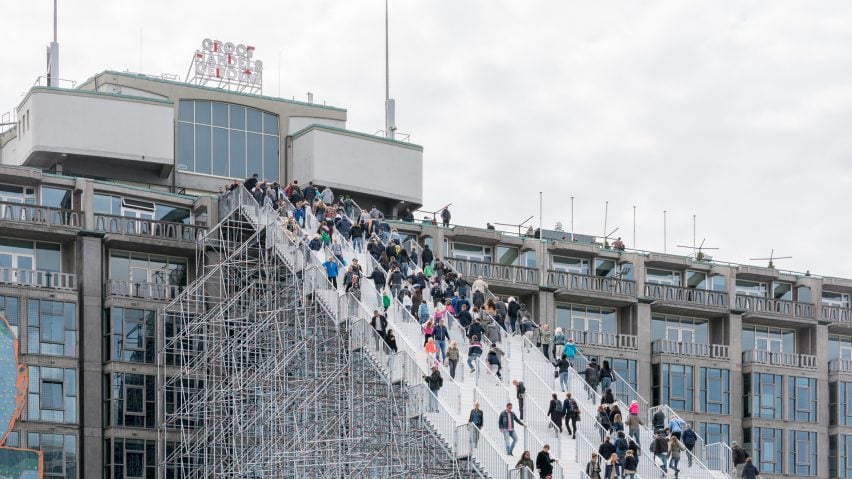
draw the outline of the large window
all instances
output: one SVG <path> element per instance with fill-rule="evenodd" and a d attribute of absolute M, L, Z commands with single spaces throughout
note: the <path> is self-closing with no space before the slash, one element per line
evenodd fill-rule
<path fill-rule="evenodd" d="M 829 335 L 829 344 L 828 357 L 829 361 L 837 359 L 852 361 L 852 336 Z"/>
<path fill-rule="evenodd" d="M 160 285 L 185 286 L 187 280 L 186 276 L 187 260 L 182 258 L 142 253 L 111 250 L 109 261 L 110 279 L 126 281 L 139 284 L 144 283 L 151 283 Z"/>
<path fill-rule="evenodd" d="M 848 293 L 844 293 L 828 291 L 822 290 L 822 304 L 828 306 L 832 306 L 844 308 L 850 308 L 850 296 Z"/>
<path fill-rule="evenodd" d="M 788 419 L 793 421 L 817 423 L 817 379 L 810 378 L 790 376 L 787 378 L 788 384 Z"/>
<path fill-rule="evenodd" d="M 28 353 L 33 354 L 40 354 L 76 357 L 77 333 L 76 308 L 75 303 L 33 299 L 27 299 L 27 333 Z"/>
<path fill-rule="evenodd" d="M 611 358 L 607 358 L 613 370 L 619 374 L 622 378 L 628 382 L 631 387 L 635 390 L 637 389 L 637 361 L 629 359 L 615 358 L 609 357 Z M 628 404 L 635 398 L 629 396 L 627 388 L 612 388 L 616 395 L 616 399 Z"/>
<path fill-rule="evenodd" d="M 452 252 L 451 257 L 464 260 L 470 260 L 491 263 L 492 261 L 492 247 L 454 242 L 452 244 Z"/>
<path fill-rule="evenodd" d="M 775 419 L 783 419 L 782 396 L 783 390 L 782 376 L 778 375 L 763 373 L 745 373 L 743 376 L 743 390 L 746 397 L 744 399 L 744 416 L 749 417 Z"/>
<path fill-rule="evenodd" d="M 18 298 L 10 296 L 0 296 L 0 313 L 5 317 L 11 328 L 20 341 L 19 326 L 19 317 Z"/>
<path fill-rule="evenodd" d="M 700 403 L 701 412 L 726 415 L 730 413 L 729 383 L 730 371 L 726 369 L 706 368 L 702 367 L 700 370 Z"/>
<path fill-rule="evenodd" d="M 180 170 L 233 178 L 243 178 L 256 173 L 262 178 L 279 179 L 279 116 L 259 110 L 232 104 L 195 100 L 181 100 L 179 104 L 178 123 L 178 166 Z"/>
<path fill-rule="evenodd" d="M 852 435 L 833 435 L 829 437 L 829 476 L 833 478 L 852 479 Z"/>
<path fill-rule="evenodd" d="M 673 410 L 678 411 L 693 412 L 694 383 L 693 366 L 675 364 L 663 363 L 654 367 L 653 377 L 654 395 L 655 404 L 668 404 Z"/>
<path fill-rule="evenodd" d="M 727 444 L 729 443 L 730 424 L 714 423 L 707 423 L 703 422 L 699 424 L 699 434 L 704 440 L 705 444 L 712 444 L 721 442 Z"/>
<path fill-rule="evenodd" d="M 743 280 L 737 279 L 735 284 L 736 286 L 736 294 L 742 295 L 760 297 L 767 297 L 767 284 L 765 283 Z"/>
<path fill-rule="evenodd" d="M 63 423 L 77 423 L 77 401 L 76 370 L 69 368 L 65 369 L 57 368 L 30 366 L 28 370 L 29 378 L 27 401 L 27 420 Z"/>
<path fill-rule="evenodd" d="M 93 199 L 93 208 L 95 213 L 130 218 L 137 218 L 141 220 L 156 220 L 187 224 L 191 224 L 191 214 L 189 208 L 180 207 L 131 198 L 95 193 Z M 109 229 L 113 225 L 105 223 L 103 226 L 97 225 L 103 229 Z"/>
<path fill-rule="evenodd" d="M 652 323 L 651 328 L 652 340 L 665 339 L 679 342 L 690 343 L 709 344 L 708 320 L 668 315 L 656 314 L 652 316 Z"/>
<path fill-rule="evenodd" d="M 789 440 L 788 445 L 789 461 L 788 470 L 790 475 L 803 476 L 815 476 L 817 472 L 817 435 L 815 432 L 794 431 L 789 431 Z"/>
<path fill-rule="evenodd" d="M 152 440 L 117 438 L 105 439 L 104 460 L 104 477 L 112 479 L 140 479 L 156 477 L 156 442 Z"/>
<path fill-rule="evenodd" d="M 32 241 L 6 238 L 0 238 L 0 275 L 0 279 L 4 282 L 30 282 L 34 281 L 20 276 L 30 274 L 26 272 L 35 270 L 51 272 L 61 272 L 61 245 L 54 243 L 36 242 Z M 6 268 L 10 268 L 18 271 L 11 271 Z"/>
<path fill-rule="evenodd" d="M 36 204 L 35 189 L 31 187 L 25 187 L 21 186 L 0 184 L 0 202 L 20 204 Z M 3 213 L 5 216 L 5 207 Z"/>
<path fill-rule="evenodd" d="M 796 353 L 795 345 L 796 335 L 794 330 L 750 325 L 743 325 L 742 330 L 742 347 L 743 351 L 753 350 L 766 351 L 776 353 Z"/>
<path fill-rule="evenodd" d="M 829 413 L 830 425 L 848 426 L 852 426 L 852 382 L 839 382 L 829 382 L 830 415 Z"/>
<path fill-rule="evenodd" d="M 45 479 L 77 479 L 77 436 L 69 434 L 65 435 L 57 434 L 35 433 L 27 433 L 27 448 L 41 450 L 43 454 L 43 470 Z"/>
<path fill-rule="evenodd" d="M 138 374 L 124 373 L 106 374 L 104 388 L 107 425 L 112 426 L 137 427 L 155 428 L 155 377 Z"/>
<path fill-rule="evenodd" d="M 72 209 L 72 191 L 69 189 L 43 186 L 41 189 L 41 205 L 57 208 L 68 209 Z"/>
<path fill-rule="evenodd" d="M 107 361 L 124 361 L 154 364 L 155 338 L 154 331 L 156 315 L 156 311 L 131 308 L 115 307 L 105 312 L 106 323 L 104 328 L 106 341 L 105 352 Z"/>
<path fill-rule="evenodd" d="M 590 275 L 590 262 L 588 259 L 559 256 L 554 255 L 552 258 L 552 268 L 557 271 L 561 271 L 586 275 Z"/>
<path fill-rule="evenodd" d="M 568 330 L 596 333 L 608 333 L 615 334 L 617 331 L 617 314 L 615 309 L 602 307 L 590 306 L 575 304 L 562 304 L 557 305 L 556 326 Z"/>
<path fill-rule="evenodd" d="M 646 283 L 674 286 L 681 286 L 681 273 L 677 271 L 663 270 L 661 269 L 647 268 L 646 273 Z"/>
<path fill-rule="evenodd" d="M 779 474 L 783 472 L 783 438 L 781 429 L 765 428 L 760 428 L 744 428 L 744 442 L 746 447 L 751 446 L 751 456 L 755 465 L 757 466 L 761 473 L 775 473 Z"/>

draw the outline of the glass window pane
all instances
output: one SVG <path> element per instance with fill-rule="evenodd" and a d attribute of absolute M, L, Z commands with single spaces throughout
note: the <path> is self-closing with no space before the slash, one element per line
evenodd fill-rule
<path fill-rule="evenodd" d="M 263 169 L 262 158 L 262 135 L 250 133 L 247 136 L 247 175 L 252 175 L 256 173 L 260 175 Z"/>
<path fill-rule="evenodd" d="M 190 100 L 181 100 L 179 103 L 179 114 L 178 119 L 181 121 L 194 122 L 194 102 Z"/>
<path fill-rule="evenodd" d="M 223 103 L 217 102 L 212 103 L 212 122 L 213 126 L 225 127 L 226 129 L 228 126 L 228 105 Z"/>
<path fill-rule="evenodd" d="M 194 129 L 192 124 L 184 123 L 178 123 L 178 170 L 195 171 L 194 160 Z"/>
<path fill-rule="evenodd" d="M 72 207 L 71 202 L 71 190 L 67 189 L 49 187 L 43 186 L 41 189 L 41 205 L 59 208 L 69 209 Z"/>
<path fill-rule="evenodd" d="M 211 125 L 211 103 L 208 101 L 195 101 L 195 122 L 198 124 Z"/>
<path fill-rule="evenodd" d="M 238 130 L 245 130 L 246 118 L 246 108 L 241 106 L 234 105 L 230 105 L 230 128 Z"/>
<path fill-rule="evenodd" d="M 211 128 L 207 126 L 197 125 L 195 127 L 195 143 L 196 157 L 195 172 L 211 174 L 212 153 L 211 152 Z"/>
<path fill-rule="evenodd" d="M 263 129 L 264 133 L 271 135 L 279 135 L 279 121 L 277 116 L 265 113 L 263 115 Z"/>
<path fill-rule="evenodd" d="M 228 153 L 229 155 L 228 134 L 228 130 L 221 128 L 213 128 L 213 142 L 212 147 L 213 155 L 212 174 L 220 176 L 229 176 Z"/>
<path fill-rule="evenodd" d="M 262 133 L 262 113 L 258 110 L 247 108 L 247 130 L 253 132 Z"/>
<path fill-rule="evenodd" d="M 230 130 L 230 176 L 234 178 L 243 178 L 247 177 L 246 170 L 246 134 L 242 131 L 238 131 Z"/>
<path fill-rule="evenodd" d="M 64 402 L 63 399 L 63 392 L 62 383 L 56 382 L 48 382 L 46 381 L 42 383 L 41 400 L 42 409 L 49 409 L 62 410 Z"/>
<path fill-rule="evenodd" d="M 36 243 L 36 265 L 38 270 L 54 272 L 59 272 L 61 268 L 61 248 L 59 244 L 51 243 Z"/>
<path fill-rule="evenodd" d="M 279 177 L 279 144 L 278 137 L 264 136 L 263 141 L 264 156 L 262 177 L 267 178 L 271 181 L 277 180 Z"/>

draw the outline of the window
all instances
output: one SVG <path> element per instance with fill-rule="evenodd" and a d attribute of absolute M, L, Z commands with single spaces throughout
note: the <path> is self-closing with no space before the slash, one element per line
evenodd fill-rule
<path fill-rule="evenodd" d="M 492 261 L 492 248 L 483 246 L 452 242 L 452 257 L 457 259 L 477 261 L 491 263 Z"/>
<path fill-rule="evenodd" d="M 701 412 L 726 415 L 730 413 L 729 386 L 729 381 L 730 371 L 726 369 L 704 368 L 700 368 L 700 384 L 701 386 L 700 403 Z"/>
<path fill-rule="evenodd" d="M 695 271 L 687 271 L 686 276 L 685 287 L 692 289 L 708 289 L 708 282 L 707 273 L 703 272 Z"/>
<path fill-rule="evenodd" d="M 616 358 L 609 357 L 608 359 L 613 370 L 616 372 L 635 390 L 637 389 L 637 361 L 628 359 Z M 628 389 L 621 387 L 614 387 L 613 392 L 615 393 L 616 399 L 628 404 L 635 398 L 629 396 Z"/>
<path fill-rule="evenodd" d="M 652 318 L 651 332 L 652 336 L 652 341 L 660 339 L 666 339 L 679 342 L 709 344 L 708 320 L 685 317 L 668 315 L 654 314 Z"/>
<path fill-rule="evenodd" d="M 138 374 L 124 373 L 106 374 L 104 388 L 107 425 L 112 426 L 155 428 L 155 377 Z"/>
<path fill-rule="evenodd" d="M 830 415 L 829 413 L 830 425 L 847 426 L 852 426 L 852 382 L 845 382 L 840 381 L 829 383 Z"/>
<path fill-rule="evenodd" d="M 554 270 L 558 271 L 574 273 L 586 275 L 590 275 L 590 263 L 588 259 L 577 258 L 558 256 L 553 255 L 552 258 L 552 266 Z"/>
<path fill-rule="evenodd" d="M 141 253 L 111 250 L 109 261 L 109 276 L 111 280 L 118 280 L 138 284 L 151 283 L 159 285 L 180 286 L 186 286 L 186 279 L 187 260 L 182 258 Z"/>
<path fill-rule="evenodd" d="M 519 252 L 518 248 L 501 246 L 497 246 L 497 251 L 498 263 L 502 265 L 518 265 L 519 261 Z"/>
<path fill-rule="evenodd" d="M 663 270 L 661 269 L 647 268 L 646 273 L 646 283 L 675 286 L 681 286 L 681 273 L 676 271 Z"/>
<path fill-rule="evenodd" d="M 94 213 L 128 218 L 151 219 L 155 220 L 187 224 L 191 224 L 191 213 L 189 208 L 180 207 L 152 202 L 148 201 L 96 193 L 93 199 Z M 109 224 L 97 225 L 100 229 L 107 229 L 114 226 Z"/>
<path fill-rule="evenodd" d="M 520 256 L 520 260 L 519 265 L 524 267 L 533 268 L 537 268 L 537 261 L 536 254 L 535 250 L 530 249 L 521 251 Z"/>
<path fill-rule="evenodd" d="M 17 448 L 20 447 L 20 432 L 16 431 L 10 431 L 7 436 L 6 441 L 2 444 L 6 447 L 13 447 Z"/>
<path fill-rule="evenodd" d="M 152 440 L 131 439 L 123 438 L 105 439 L 104 460 L 104 477 L 113 479 L 137 479 L 152 478 L 156 476 L 156 442 Z"/>
<path fill-rule="evenodd" d="M 69 434 L 65 435 L 60 434 L 32 433 L 27 434 L 27 448 L 41 450 L 43 454 L 43 470 L 45 479 L 77 479 L 77 436 Z"/>
<path fill-rule="evenodd" d="M 655 404 L 668 404 L 674 411 L 693 411 L 693 395 L 694 391 L 693 374 L 693 367 L 689 366 L 674 364 L 663 363 L 655 367 L 659 372 L 654 374 Z"/>
<path fill-rule="evenodd" d="M 54 243 L 37 242 L 7 238 L 0 238 L 0 268 L 4 268 L 0 274 L 0 281 L 9 283 L 42 284 L 33 277 L 33 271 L 61 272 L 61 245 Z"/>
<path fill-rule="evenodd" d="M 829 346 L 828 357 L 829 361 L 838 359 L 845 360 L 852 360 L 852 337 L 848 336 L 830 335 L 829 338 Z"/>
<path fill-rule="evenodd" d="M 791 301 L 793 300 L 793 288 L 792 284 L 783 282 L 773 282 L 772 285 L 773 294 L 773 298 L 778 300 Z"/>
<path fill-rule="evenodd" d="M 852 478 L 852 435 L 833 435 L 829 437 L 829 477 L 836 478 L 848 479 Z"/>
<path fill-rule="evenodd" d="M 27 420 L 63 423 L 77 423 L 77 403 L 76 370 L 71 368 L 66 369 L 34 366 L 30 366 L 28 371 L 29 375 L 27 402 Z"/>
<path fill-rule="evenodd" d="M 730 424 L 713 423 L 707 423 L 703 422 L 699 424 L 699 434 L 707 445 L 721 442 L 727 444 L 729 443 L 729 432 Z"/>
<path fill-rule="evenodd" d="M 36 204 L 35 189 L 31 187 L 25 187 L 21 186 L 0 184 L 0 202 L 19 204 L 27 204 L 32 205 Z M 3 217 L 6 217 L 7 209 L 4 205 Z"/>
<path fill-rule="evenodd" d="M 801 422 L 817 423 L 817 379 L 811 378 L 790 376 L 787 378 L 788 386 L 788 402 L 789 420 Z"/>
<path fill-rule="evenodd" d="M 742 332 L 742 347 L 743 351 L 753 350 L 765 351 L 777 353 L 796 353 L 795 338 L 796 334 L 795 330 L 748 325 L 743 325 Z"/>
<path fill-rule="evenodd" d="M 789 440 L 788 444 L 789 460 L 788 470 L 790 475 L 803 476 L 815 476 L 817 473 L 817 436 L 815 432 L 793 431 L 789 431 Z"/>
<path fill-rule="evenodd" d="M 736 294 L 741 295 L 761 297 L 767 297 L 767 287 L 766 283 L 763 283 L 736 279 Z"/>
<path fill-rule="evenodd" d="M 42 186 L 41 189 L 41 205 L 57 208 L 66 209 L 72 209 L 72 192 L 70 189 Z"/>
<path fill-rule="evenodd" d="M 751 456 L 755 465 L 757 466 L 761 473 L 774 473 L 781 474 L 783 471 L 783 454 L 782 433 L 782 429 L 764 428 L 756 428 L 744 428 L 744 445 L 747 450 L 751 445 Z"/>
<path fill-rule="evenodd" d="M 850 296 L 848 293 L 844 293 L 828 291 L 822 290 L 822 304 L 828 306 L 832 306 L 844 308 L 850 308 Z"/>
<path fill-rule="evenodd" d="M 39 354 L 76 357 L 77 330 L 76 311 L 75 303 L 33 299 L 27 299 L 27 334 L 28 352 L 32 354 Z"/>
<path fill-rule="evenodd" d="M 617 314 L 615 309 L 601 307 L 572 304 L 562 304 L 557 305 L 556 318 L 556 327 L 560 327 L 567 331 L 571 331 L 595 333 L 606 333 L 615 334 L 617 331 Z M 579 340 L 575 337 L 575 341 Z"/>
<path fill-rule="evenodd" d="M 241 178 L 256 173 L 262 178 L 279 179 L 279 149 L 280 143 L 279 116 L 247 107 L 224 103 L 195 100 L 181 100 L 179 104 L 177 133 L 178 137 L 178 170 L 236 178 Z"/>
<path fill-rule="evenodd" d="M 743 376 L 743 391 L 746 396 L 744 402 L 744 416 L 758 418 L 779 419 L 783 419 L 782 398 L 782 376 L 764 373 L 745 373 Z"/>
<path fill-rule="evenodd" d="M 128 308 L 115 307 L 105 312 L 106 324 L 104 328 L 106 343 L 105 347 L 106 361 L 123 361 L 153 364 L 155 353 L 155 341 L 154 330 L 157 311 Z"/>
<path fill-rule="evenodd" d="M 0 296 L 0 314 L 4 315 L 12 330 L 20 341 L 19 326 L 19 321 L 18 298 L 11 296 Z"/>

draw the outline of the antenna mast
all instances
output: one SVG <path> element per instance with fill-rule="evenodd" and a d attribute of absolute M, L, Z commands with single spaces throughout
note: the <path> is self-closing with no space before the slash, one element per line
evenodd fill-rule
<path fill-rule="evenodd" d="M 49 87 L 59 87 L 59 52 L 58 37 L 57 0 L 53 0 L 53 40 L 47 49 L 47 82 Z"/>
<path fill-rule="evenodd" d="M 386 78 L 386 91 L 385 114 L 385 136 L 388 138 L 393 139 L 396 128 L 395 123 L 395 101 L 389 97 L 389 25 L 388 0 L 385 0 L 385 56 Z"/>

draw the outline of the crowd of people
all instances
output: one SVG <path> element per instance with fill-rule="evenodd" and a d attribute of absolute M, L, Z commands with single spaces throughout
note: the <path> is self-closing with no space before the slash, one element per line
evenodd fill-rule
<path fill-rule="evenodd" d="M 429 390 L 429 410 L 438 411 L 437 396 L 443 384 L 438 364 L 446 365 L 454 379 L 461 356 L 458 341 L 450 337 L 454 320 L 462 328 L 467 344 L 467 367 L 474 373 L 482 355 L 488 371 L 501 378 L 504 353 L 499 346 L 505 335 L 522 334 L 535 344 L 554 365 L 564 399 L 553 393 L 547 411 L 552 427 L 561 434 L 563 430 L 575 440 L 581 409 L 570 392 L 572 373 L 578 352 L 574 339 L 559 327 L 551 334 L 548 325 L 537 325 L 525 305 L 511 296 L 504 302 L 498 297 L 487 297 L 488 283 L 480 276 L 470 283 L 424 245 L 421 251 L 403 247 L 401 235 L 385 221 L 385 215 L 375 207 L 358 212 L 353 200 L 345 196 L 335 201 L 334 192 L 327 186 L 321 189 L 311 182 L 303 188 L 295 180 L 284 186 L 275 181 L 259 180 L 256 174 L 241 184 L 237 181 L 227 184 L 221 191 L 221 195 L 244 186 L 259 204 L 271 207 L 285 217 L 286 230 L 312 251 L 329 250 L 323 266 L 330 282 L 336 288 L 343 267 L 342 290 L 360 299 L 362 280 L 373 280 L 381 308 L 374 310 L 370 324 L 391 351 L 397 352 L 396 336 L 388 326 L 386 314 L 394 298 L 419 322 L 431 373 L 423 378 Z M 642 425 L 636 400 L 632 401 L 625 420 L 610 387 L 616 376 L 606 360 L 600 366 L 593 357 L 581 373 L 590 399 L 595 397 L 600 385 L 601 401 L 594 418 L 600 426 L 601 443 L 584 468 L 590 479 L 635 479 L 641 453 L 639 430 Z M 692 451 L 698 438 L 690 426 L 675 416 L 666 423 L 662 410 L 653 416 L 654 441 L 648 446 L 664 478 L 670 470 L 679 478 L 681 453 L 687 449 L 688 467 L 692 466 Z M 505 442 L 506 454 L 512 457 L 517 440 L 516 425 L 524 426 L 524 400 L 527 393 L 522 382 L 515 381 L 520 417 L 516 415 L 510 402 L 496 419 Z M 524 451 L 517 464 L 539 472 L 541 478 L 549 478 L 555 461 L 546 444 L 533 463 L 529 451 Z M 347 266 L 342 247 L 334 237 L 335 230 L 359 252 L 366 251 L 379 266 L 367 276 L 356 258 Z M 757 470 L 744 450 L 733 441 L 733 462 L 742 478 L 757 478 Z M 476 446 L 485 418 L 478 402 L 469 413 L 472 444 Z M 319 225 L 315 231 L 306 231 L 308 211 L 315 216 Z M 449 226 L 451 215 L 447 206 L 441 212 L 442 226 Z M 414 221 L 410 210 L 406 210 L 403 220 Z M 614 247 L 624 249 L 619 237 Z M 483 341 L 487 338 L 490 345 L 486 353 Z"/>

